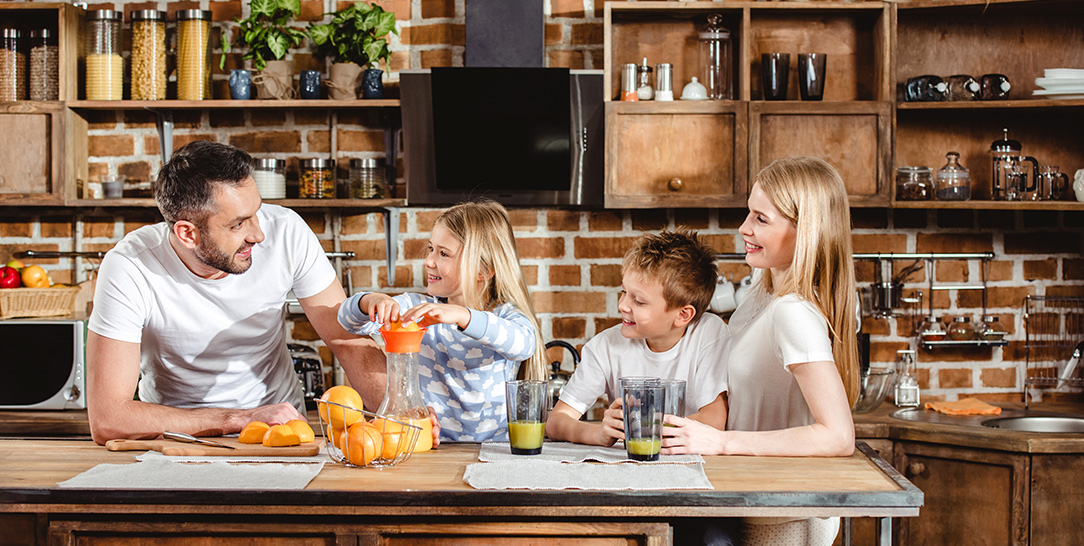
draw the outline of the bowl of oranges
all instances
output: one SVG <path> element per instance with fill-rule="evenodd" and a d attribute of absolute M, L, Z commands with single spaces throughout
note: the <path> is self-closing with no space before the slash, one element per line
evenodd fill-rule
<path fill-rule="evenodd" d="M 406 461 L 414 451 L 423 428 L 412 424 L 365 410 L 360 395 L 352 387 L 341 385 L 329 389 L 316 401 L 328 454 L 333 461 L 352 467 L 389 467 Z"/>

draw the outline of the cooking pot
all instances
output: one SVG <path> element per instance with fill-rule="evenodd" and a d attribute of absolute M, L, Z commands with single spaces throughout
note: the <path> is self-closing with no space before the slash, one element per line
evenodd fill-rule
<path fill-rule="evenodd" d="M 551 407 L 555 406 L 572 372 L 568 372 L 561 370 L 562 361 L 559 359 L 554 361 L 550 364 L 552 371 L 548 381 L 548 388 L 550 403 Z M 571 353 L 573 360 L 573 372 L 580 362 L 580 356 L 576 348 L 567 342 L 560 340 L 555 340 L 546 343 L 545 348 L 560 347 L 567 349 Z"/>

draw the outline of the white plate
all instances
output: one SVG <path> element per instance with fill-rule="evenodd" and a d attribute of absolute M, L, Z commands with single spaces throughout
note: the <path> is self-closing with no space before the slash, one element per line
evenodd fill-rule
<path fill-rule="evenodd" d="M 1080 78 L 1036 78 L 1035 82 L 1037 86 L 1050 90 L 1061 89 L 1067 87 L 1075 88 L 1084 87 L 1084 77 Z"/>
<path fill-rule="evenodd" d="M 1081 90 L 1073 92 L 1057 92 L 1050 90 L 1035 90 L 1032 95 L 1054 99 L 1069 100 L 1080 99 L 1084 99 L 1084 90 Z"/>
<path fill-rule="evenodd" d="M 1048 78 L 1084 78 L 1084 69 L 1057 68 L 1055 69 L 1048 69 L 1044 70 L 1044 75 Z"/>

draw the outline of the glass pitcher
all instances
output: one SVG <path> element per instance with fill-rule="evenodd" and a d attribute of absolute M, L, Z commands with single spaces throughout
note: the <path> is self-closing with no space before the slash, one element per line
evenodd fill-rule
<path fill-rule="evenodd" d="M 1023 200 L 1028 196 L 1036 191 L 1036 175 L 1038 171 L 1038 163 L 1035 158 L 1021 155 L 1021 145 L 1019 141 L 1008 138 L 1008 129 L 1005 127 L 1003 138 L 993 142 L 990 149 L 992 156 L 992 178 L 991 199 L 996 200 Z"/>
<path fill-rule="evenodd" d="M 410 329 L 388 328 L 380 328 L 380 334 L 384 340 L 387 360 L 387 383 L 385 396 L 377 412 L 379 416 L 386 417 L 421 428 L 413 452 L 424 452 L 432 449 L 432 424 L 421 393 L 418 377 L 418 355 L 422 338 L 426 333 L 426 328 Z"/>

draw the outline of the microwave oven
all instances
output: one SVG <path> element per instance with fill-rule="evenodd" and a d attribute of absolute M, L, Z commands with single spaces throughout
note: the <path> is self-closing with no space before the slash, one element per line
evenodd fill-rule
<path fill-rule="evenodd" d="M 4 378 L 0 383 L 0 410 L 66 410 L 86 408 L 85 365 L 85 348 L 87 321 L 82 319 L 16 319 L 0 321 L 0 360 Z"/>

